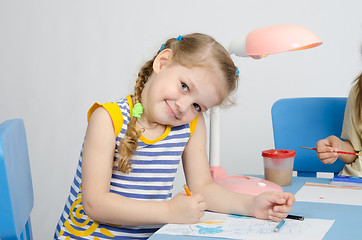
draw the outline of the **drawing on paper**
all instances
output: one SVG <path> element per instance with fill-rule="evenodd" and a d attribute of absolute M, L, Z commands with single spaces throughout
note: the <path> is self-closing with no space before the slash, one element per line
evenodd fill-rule
<path fill-rule="evenodd" d="M 198 229 L 199 227 L 199 234 L 203 235 L 206 234 L 212 234 L 219 233 L 223 232 L 222 227 L 223 226 L 213 227 L 204 227 L 197 225 L 196 226 Z"/>
<path fill-rule="evenodd" d="M 168 224 L 161 228 L 157 233 L 159 234 L 182 235 L 202 236 L 213 237 L 220 237 L 234 239 L 255 240 L 259 239 L 268 240 L 284 240 L 291 239 L 295 240 L 299 239 L 303 240 L 307 239 L 312 240 L 321 240 L 325 234 L 333 224 L 334 220 L 311 219 L 306 219 L 303 221 L 299 221 L 287 219 L 285 223 L 278 233 L 274 233 L 274 229 L 278 223 L 267 220 L 262 220 L 240 215 L 230 215 L 210 212 L 206 212 L 205 216 L 196 224 Z"/>

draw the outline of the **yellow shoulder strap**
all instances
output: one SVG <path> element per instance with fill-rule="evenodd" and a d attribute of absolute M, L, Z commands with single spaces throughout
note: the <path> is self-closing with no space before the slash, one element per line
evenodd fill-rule
<path fill-rule="evenodd" d="M 197 116 L 189 123 L 191 135 L 192 136 L 196 128 L 198 120 L 198 116 Z"/>
<path fill-rule="evenodd" d="M 120 132 L 122 128 L 123 122 L 123 118 L 122 113 L 117 103 L 112 103 L 108 102 L 103 104 L 97 102 L 93 104 L 88 111 L 87 116 L 87 121 L 89 121 L 89 119 L 92 114 L 98 107 L 102 107 L 105 108 L 111 117 L 113 124 L 115 136 L 116 138 Z"/>

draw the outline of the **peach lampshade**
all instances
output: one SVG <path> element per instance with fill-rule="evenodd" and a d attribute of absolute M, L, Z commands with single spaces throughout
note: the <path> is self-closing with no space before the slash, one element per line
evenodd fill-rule
<path fill-rule="evenodd" d="M 270 54 L 306 49 L 315 47 L 321 45 L 322 43 L 318 36 L 308 29 L 302 26 L 287 24 L 280 24 L 282 25 L 277 25 L 256 29 L 247 34 L 246 38 L 242 37 L 234 40 L 229 47 L 229 52 L 239 56 L 249 56 L 256 59 L 263 57 L 265 57 Z"/>

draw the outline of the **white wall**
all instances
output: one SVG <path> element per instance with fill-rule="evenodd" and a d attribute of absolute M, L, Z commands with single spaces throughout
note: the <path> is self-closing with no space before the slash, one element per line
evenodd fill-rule
<path fill-rule="evenodd" d="M 26 126 L 35 198 L 35 204 L 31 215 L 35 240 L 51 239 L 57 222 L 65 202 L 74 173 L 86 127 L 86 112 L 94 101 L 106 102 L 125 96 L 132 88 L 139 67 L 154 54 L 167 38 L 193 32 L 202 32 L 212 35 L 225 46 L 234 38 L 253 29 L 276 24 L 297 24 L 308 28 L 317 34 L 323 42 L 322 46 L 309 50 L 278 54 L 257 61 L 250 58 L 233 58 L 240 69 L 241 80 L 237 94 L 237 105 L 222 112 L 222 164 L 229 174 L 262 174 L 261 150 L 274 148 L 271 125 L 270 108 L 275 100 L 286 97 L 317 96 L 347 96 L 352 81 L 361 70 L 360 46 L 362 42 L 361 19 L 362 0 L 307 0 L 301 1 L 279 0 L 223 0 L 196 0 L 173 1 L 166 0 L 110 1 L 81 1 L 15 0 L 0 2 L 0 122 L 12 118 L 23 118 Z M 184 180 L 180 171 L 175 190 L 180 190 Z"/>

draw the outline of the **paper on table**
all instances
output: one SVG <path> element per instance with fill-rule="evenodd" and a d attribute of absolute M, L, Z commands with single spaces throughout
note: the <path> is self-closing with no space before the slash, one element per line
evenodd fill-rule
<path fill-rule="evenodd" d="M 327 203 L 342 204 L 357 205 L 362 206 L 362 190 L 358 189 L 340 188 L 334 187 L 312 186 L 308 186 L 304 185 L 295 195 L 296 201 Z"/>
<path fill-rule="evenodd" d="M 231 215 L 209 212 L 208 211 L 199 223 L 190 225 L 186 224 L 167 224 L 155 233 L 157 234 L 184 235 L 228 238 L 233 239 L 256 240 L 262 239 L 265 240 L 291 240 L 289 239 L 299 240 L 321 240 L 328 231 L 334 222 L 334 220 L 308 219 L 301 221 L 286 219 L 286 221 L 282 228 L 276 233 L 274 230 L 278 223 L 270 221 L 235 215 Z"/>

